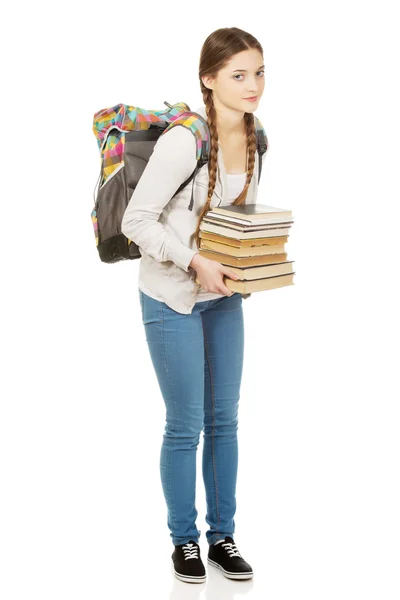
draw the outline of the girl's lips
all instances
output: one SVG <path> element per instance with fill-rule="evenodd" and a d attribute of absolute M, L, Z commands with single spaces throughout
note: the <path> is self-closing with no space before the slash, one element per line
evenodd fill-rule
<path fill-rule="evenodd" d="M 249 98 L 245 98 L 245 100 L 250 101 L 255 101 L 257 98 L 257 96 Z"/>

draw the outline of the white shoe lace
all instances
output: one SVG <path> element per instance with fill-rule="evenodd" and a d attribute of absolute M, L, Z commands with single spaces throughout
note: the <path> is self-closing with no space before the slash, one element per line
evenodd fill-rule
<path fill-rule="evenodd" d="M 242 557 L 239 552 L 235 543 L 222 543 L 221 546 L 223 546 L 227 551 L 230 557 L 232 557 L 236 556 L 242 558 Z"/>
<path fill-rule="evenodd" d="M 198 553 L 198 547 L 192 543 L 188 543 L 182 547 L 185 556 L 185 560 L 187 560 L 191 558 L 199 558 Z"/>

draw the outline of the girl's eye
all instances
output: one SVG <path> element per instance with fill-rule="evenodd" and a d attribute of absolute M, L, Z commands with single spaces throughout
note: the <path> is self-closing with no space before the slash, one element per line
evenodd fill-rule
<path fill-rule="evenodd" d="M 242 74 L 238 74 L 233 77 L 238 81 L 240 80 L 236 79 L 236 77 L 241 77 L 244 75 Z M 263 71 L 259 71 L 259 73 L 262 73 L 264 75 L 265 72 Z"/>

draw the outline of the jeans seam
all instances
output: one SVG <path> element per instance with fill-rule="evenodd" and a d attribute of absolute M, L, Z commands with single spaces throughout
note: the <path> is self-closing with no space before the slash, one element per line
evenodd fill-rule
<path fill-rule="evenodd" d="M 212 370 L 211 363 L 209 357 L 207 343 L 204 329 L 203 318 L 202 320 L 203 334 L 204 340 L 204 344 L 205 352 L 209 368 L 210 378 L 210 382 L 212 405 L 212 413 L 213 417 L 212 424 L 211 444 L 212 450 L 212 456 L 214 476 L 216 495 L 216 502 L 217 524 L 217 530 L 220 524 L 220 519 L 218 499 L 218 484 L 216 467 L 215 456 L 215 401 Z"/>
<path fill-rule="evenodd" d="M 164 319 L 163 304 L 159 301 L 159 319 L 160 321 L 162 357 L 165 371 L 167 374 L 168 381 L 171 389 L 171 397 L 172 411 L 174 422 L 176 419 L 175 389 L 172 379 L 170 379 L 167 364 L 165 349 L 164 334 Z M 169 477 L 167 484 L 168 504 L 172 505 L 170 510 L 172 522 L 175 522 L 176 518 L 176 514 L 171 501 L 172 482 Z M 170 468 L 173 449 L 168 449 L 167 472 L 168 475 L 170 472 Z M 172 434 L 172 447 L 175 444 L 176 436 Z"/>
<path fill-rule="evenodd" d="M 165 371 L 166 372 L 168 373 L 168 369 L 167 365 L 165 349 L 164 334 L 164 320 L 163 307 L 161 303 L 159 303 L 159 317 L 161 324 L 161 338 L 162 358 Z"/>

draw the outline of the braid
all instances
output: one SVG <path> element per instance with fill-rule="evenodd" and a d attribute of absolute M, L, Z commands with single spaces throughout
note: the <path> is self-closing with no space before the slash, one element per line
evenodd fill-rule
<path fill-rule="evenodd" d="M 200 213 L 196 229 L 192 235 L 196 240 L 196 244 L 199 249 L 200 246 L 200 237 L 199 239 L 200 224 L 205 214 L 210 208 L 211 199 L 215 188 L 218 165 L 218 135 L 216 123 L 216 113 L 213 100 L 212 90 L 207 88 L 201 81 L 202 92 L 204 104 L 206 109 L 207 121 L 210 133 L 210 153 L 208 163 L 209 182 L 206 202 Z"/>
<path fill-rule="evenodd" d="M 207 121 L 210 132 L 210 154 L 208 163 L 209 183 L 207 197 L 204 207 L 201 210 L 195 232 L 192 234 L 191 239 L 195 238 L 197 247 L 200 248 L 200 239 L 199 235 L 201 222 L 206 212 L 210 210 L 211 199 L 215 188 L 218 165 L 218 135 L 216 123 L 216 112 L 214 107 L 212 90 L 207 88 L 201 81 L 201 86 L 207 117 Z M 255 156 L 257 145 L 254 117 L 252 113 L 245 113 L 244 117 L 247 139 L 247 175 L 245 184 L 242 191 L 232 204 L 235 205 L 244 205 L 252 177 L 254 172 Z"/>
<path fill-rule="evenodd" d="M 252 113 L 245 113 L 244 117 L 247 140 L 247 175 L 245 185 L 243 190 L 233 203 L 235 205 L 239 205 L 244 204 L 247 196 L 247 192 L 254 172 L 255 156 L 257 145 L 256 132 L 255 128 L 254 117 Z"/>

